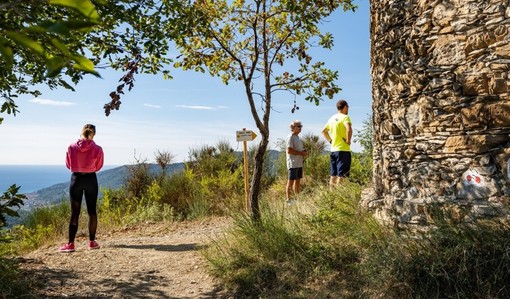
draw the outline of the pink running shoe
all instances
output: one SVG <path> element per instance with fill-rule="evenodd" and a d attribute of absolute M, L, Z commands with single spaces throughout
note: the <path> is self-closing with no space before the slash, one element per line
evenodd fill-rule
<path fill-rule="evenodd" d="M 58 250 L 58 251 L 63 253 L 74 252 L 75 250 L 74 242 L 73 242 L 62 245 Z"/>
<path fill-rule="evenodd" d="M 99 249 L 100 247 L 100 246 L 94 239 L 93 241 L 89 241 L 88 248 L 91 249 Z"/>

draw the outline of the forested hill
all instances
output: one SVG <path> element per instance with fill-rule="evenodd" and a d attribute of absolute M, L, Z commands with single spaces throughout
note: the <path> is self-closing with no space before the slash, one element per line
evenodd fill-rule
<path fill-rule="evenodd" d="M 65 198 L 66 200 L 68 196 L 69 181 L 60 183 L 41 189 L 28 195 L 28 200 L 25 202 L 26 206 L 38 206 L 56 203 L 61 201 Z M 100 189 L 108 188 L 111 189 L 118 189 L 124 184 L 125 180 L 129 173 L 129 168 L 133 165 L 125 165 L 98 172 L 98 180 Z M 166 169 L 166 173 L 170 175 L 177 171 L 184 170 L 184 162 L 170 164 Z M 149 171 L 152 175 L 161 172 L 161 167 L 157 164 L 147 164 L 149 168 Z"/>
<path fill-rule="evenodd" d="M 68 195 L 69 181 L 65 181 L 36 191 L 27 195 L 28 197 L 22 210 L 30 210 L 34 207 L 39 206 L 44 206 L 60 202 L 63 200 L 68 200 Z M 129 174 L 129 168 L 135 165 L 124 165 L 118 167 L 98 172 L 98 179 L 100 190 L 105 188 L 112 189 L 116 189 L 121 188 Z M 281 152 L 274 150 L 269 150 L 266 163 L 269 165 L 269 170 L 272 174 L 276 174 L 276 162 Z M 181 162 L 177 163 L 173 163 L 167 166 L 166 171 L 168 175 L 172 175 L 174 172 L 183 170 L 185 166 L 185 162 Z M 161 171 L 161 167 L 157 164 L 146 163 L 148 164 L 150 174 L 157 174 Z M 243 158 L 243 154 L 239 152 L 235 152 L 242 161 Z"/>

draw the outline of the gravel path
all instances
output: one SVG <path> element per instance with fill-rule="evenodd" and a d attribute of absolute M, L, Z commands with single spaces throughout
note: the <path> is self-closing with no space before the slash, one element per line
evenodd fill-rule
<path fill-rule="evenodd" d="M 87 250 L 86 245 L 86 236 L 80 236 L 76 241 L 76 251 L 72 253 L 60 253 L 56 251 L 59 243 L 51 247 L 41 248 L 24 256 L 22 266 L 27 278 L 36 280 L 39 288 L 34 295 L 35 298 L 231 298 L 216 280 L 208 274 L 206 261 L 198 251 L 220 235 L 230 222 L 227 218 L 212 218 L 201 221 L 164 224 L 149 224 L 133 228 L 128 228 L 105 235 L 98 234 L 98 241 L 102 247 L 97 250 Z"/>

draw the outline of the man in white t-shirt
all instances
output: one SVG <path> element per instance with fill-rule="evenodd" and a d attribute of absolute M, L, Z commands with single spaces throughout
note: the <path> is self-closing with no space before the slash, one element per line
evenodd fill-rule
<path fill-rule="evenodd" d="M 294 202 L 298 203 L 297 202 L 300 189 L 300 180 L 303 176 L 303 165 L 304 159 L 308 154 L 304 148 L 303 143 L 298 136 L 302 129 L 302 125 L 300 121 L 296 120 L 291 122 L 290 127 L 291 133 L 287 136 L 286 141 L 286 158 L 288 173 L 288 179 L 286 187 L 286 201 L 289 206 L 292 203 L 291 198 L 291 194 L 293 190 L 294 196 Z"/>

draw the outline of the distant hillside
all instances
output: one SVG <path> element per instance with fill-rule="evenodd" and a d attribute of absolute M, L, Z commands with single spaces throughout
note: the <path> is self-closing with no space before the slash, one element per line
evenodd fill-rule
<path fill-rule="evenodd" d="M 44 206 L 54 204 L 69 199 L 68 191 L 69 185 L 69 181 L 65 181 L 36 191 L 26 195 L 29 197 L 24 202 L 25 204 L 22 209 L 26 211 L 38 206 Z M 114 168 L 98 172 L 98 181 L 101 189 L 118 189 L 122 187 L 128 175 L 128 168 L 132 165 L 125 165 Z M 281 152 L 274 150 L 269 150 L 266 162 L 269 168 L 270 173 L 274 175 L 276 174 L 276 162 Z M 179 163 L 174 163 L 169 165 L 166 170 L 169 175 L 173 174 L 174 172 L 183 170 L 185 163 L 181 162 Z M 161 170 L 160 166 L 156 164 L 149 164 L 149 171 L 153 174 L 158 174 Z M 235 152 L 242 161 L 243 158 L 243 152 Z"/>
<path fill-rule="evenodd" d="M 60 183 L 38 190 L 34 193 L 28 194 L 28 199 L 25 203 L 25 208 L 29 209 L 33 206 L 38 206 L 52 204 L 68 199 L 68 195 L 69 181 Z M 128 169 L 129 165 L 125 165 L 114 168 L 98 172 L 98 180 L 100 189 L 119 189 L 123 184 L 128 175 Z M 173 174 L 173 173 L 184 169 L 184 163 L 174 163 L 168 166 L 166 170 L 169 175 Z M 161 172 L 161 167 L 156 164 L 148 164 L 150 173 L 155 174 Z"/>

